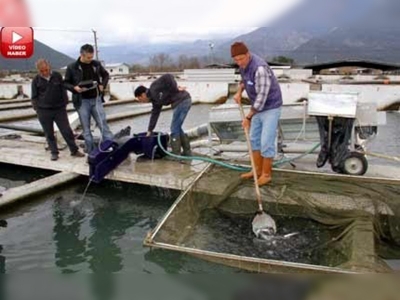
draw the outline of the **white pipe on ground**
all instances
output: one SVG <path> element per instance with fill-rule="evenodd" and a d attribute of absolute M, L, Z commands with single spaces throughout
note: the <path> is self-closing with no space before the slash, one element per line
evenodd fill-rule
<path fill-rule="evenodd" d="M 190 140 L 191 139 L 196 139 L 208 135 L 208 125 L 209 124 L 205 123 L 198 126 L 185 131 L 185 134 L 187 134 Z"/>

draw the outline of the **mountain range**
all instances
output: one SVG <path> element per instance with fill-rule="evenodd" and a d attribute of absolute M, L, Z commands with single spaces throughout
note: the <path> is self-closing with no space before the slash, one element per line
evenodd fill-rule
<path fill-rule="evenodd" d="M 399 6 L 400 0 L 304 0 L 280 18 L 267 26 L 262 26 L 252 32 L 230 38 L 213 41 L 214 47 L 210 49 L 210 41 L 200 40 L 190 43 L 155 45 L 143 45 L 139 47 L 132 45 L 124 47 L 128 49 L 136 49 L 125 54 L 114 50 L 119 47 L 103 49 L 103 56 L 107 61 L 110 57 L 114 61 L 123 61 L 133 63 L 145 64 L 149 62 L 149 58 L 152 54 L 163 52 L 175 59 L 181 55 L 207 57 L 213 56 L 217 61 L 230 62 L 230 45 L 235 41 L 244 41 L 253 52 L 269 60 L 276 56 L 284 56 L 292 58 L 298 64 L 320 63 L 340 59 L 364 59 L 395 63 L 400 60 L 400 39 L 398 38 L 400 29 Z"/>
<path fill-rule="evenodd" d="M 276 56 L 284 56 L 292 58 L 298 64 L 322 63 L 337 60 L 364 59 L 395 63 L 400 61 L 400 17 L 400 0 L 308 0 L 295 7 L 281 18 L 268 26 L 261 27 L 250 33 L 235 38 L 222 45 L 216 51 L 220 56 L 224 53 L 229 54 L 229 47 L 234 41 L 239 40 L 246 42 L 251 51 L 269 60 Z"/>
<path fill-rule="evenodd" d="M 396 63 L 400 61 L 400 21 L 399 17 L 400 13 L 400 1 L 392 0 L 381 0 L 371 2 L 371 9 L 366 11 L 354 22 L 335 27 L 325 34 L 320 36 L 316 36 L 298 47 L 289 54 L 296 61 L 300 63 L 317 63 L 331 61 L 339 59 L 358 59 L 373 60 L 391 63 Z"/>
<path fill-rule="evenodd" d="M 168 54 L 171 59 L 177 59 L 180 55 L 208 58 L 208 62 L 230 62 L 230 45 L 235 41 L 244 41 L 251 51 L 267 59 L 271 59 L 276 56 L 284 56 L 292 58 L 298 64 L 322 63 L 339 59 L 364 59 L 395 63 L 400 62 L 400 1 L 396 0 L 304 0 L 281 17 L 270 24 L 266 24 L 251 32 L 237 36 L 229 37 L 212 41 L 212 48 L 209 40 L 198 40 L 193 42 L 162 44 L 132 44 L 128 43 L 100 48 L 100 58 L 106 62 L 123 62 L 131 64 L 148 64 L 151 56 L 161 53 Z M 49 48 L 37 41 L 37 46 L 35 56 L 54 57 L 53 65 L 62 66 L 73 59 Z M 0 67 L 6 66 L 16 68 L 17 62 L 12 65 L 10 61 L 0 58 Z M 32 61 L 19 63 L 24 68 L 32 65 Z"/>

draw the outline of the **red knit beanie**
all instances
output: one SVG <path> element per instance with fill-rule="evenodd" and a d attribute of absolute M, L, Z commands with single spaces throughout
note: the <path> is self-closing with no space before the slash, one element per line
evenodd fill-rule
<path fill-rule="evenodd" d="M 249 52 L 247 46 L 242 42 L 235 42 L 235 43 L 231 45 L 231 57 L 234 57 L 239 55 L 246 54 Z"/>

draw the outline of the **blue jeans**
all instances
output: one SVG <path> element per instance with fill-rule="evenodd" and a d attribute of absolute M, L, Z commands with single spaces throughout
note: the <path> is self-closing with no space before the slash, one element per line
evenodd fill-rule
<path fill-rule="evenodd" d="M 266 158 L 274 158 L 275 154 L 275 142 L 277 131 L 278 126 L 278 122 L 280 118 L 281 112 L 281 107 L 269 110 L 257 113 L 252 117 L 250 131 L 250 137 L 252 149 L 254 151 L 258 150 L 261 151 L 261 155 Z"/>
<path fill-rule="evenodd" d="M 91 123 L 91 117 L 92 115 L 97 125 L 100 130 L 102 136 L 102 140 L 113 140 L 113 135 L 108 126 L 106 121 L 106 117 L 102 102 L 100 97 L 96 98 L 86 99 L 82 99 L 82 103 L 80 108 L 78 110 L 80 120 L 83 131 L 83 135 L 85 142 L 86 152 L 89 153 L 94 149 L 94 145 L 93 138 L 90 127 Z"/>
<path fill-rule="evenodd" d="M 183 123 L 191 107 L 192 102 L 191 98 L 187 98 L 177 105 L 173 110 L 173 115 L 171 123 L 171 138 L 180 138 L 181 134 L 185 134 L 182 128 Z"/>

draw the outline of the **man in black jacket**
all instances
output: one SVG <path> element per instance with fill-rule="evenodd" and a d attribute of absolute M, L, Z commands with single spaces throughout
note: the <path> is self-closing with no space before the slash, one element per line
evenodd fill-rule
<path fill-rule="evenodd" d="M 85 152 L 90 153 L 94 148 L 93 138 L 90 127 L 92 115 L 101 133 L 103 140 L 113 140 L 113 135 L 108 126 L 104 109 L 102 102 L 102 95 L 109 79 L 109 75 L 100 62 L 93 59 L 94 53 L 94 49 L 92 45 L 86 44 L 80 48 L 80 56 L 77 61 L 68 65 L 64 82 L 66 88 L 72 92 L 72 99 L 75 109 L 78 111 L 85 141 Z"/>
<path fill-rule="evenodd" d="M 57 160 L 59 153 L 56 140 L 54 133 L 54 121 L 58 127 L 70 150 L 72 156 L 78 157 L 82 157 L 85 155 L 80 152 L 78 147 L 75 142 L 75 138 L 69 123 L 66 108 L 68 101 L 67 92 L 63 85 L 63 79 L 60 73 L 51 70 L 50 63 L 44 59 L 40 59 L 35 63 L 39 74 L 33 79 L 31 86 L 32 90 L 32 96 L 31 96 L 33 108 L 37 112 L 38 118 L 46 137 L 51 153 L 51 160 Z"/>
<path fill-rule="evenodd" d="M 183 149 L 183 156 L 191 156 L 190 142 L 187 136 L 184 132 L 182 128 L 183 123 L 191 107 L 191 96 L 183 87 L 179 87 L 173 75 L 169 74 L 164 74 L 153 82 L 149 88 L 142 86 L 137 87 L 134 93 L 136 98 L 141 102 L 151 102 L 153 107 L 148 127 L 147 135 L 151 135 L 156 125 L 163 106 L 171 105 L 173 110 L 173 115 L 171 123 L 171 143 L 172 153 L 176 155 L 181 155 L 181 146 Z"/>

